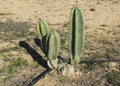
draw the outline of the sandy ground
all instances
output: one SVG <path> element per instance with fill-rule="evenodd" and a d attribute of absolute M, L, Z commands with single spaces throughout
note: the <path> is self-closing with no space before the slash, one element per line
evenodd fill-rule
<path fill-rule="evenodd" d="M 67 41 L 65 41 L 67 38 L 68 29 L 69 25 L 69 17 L 70 9 L 74 6 L 76 5 L 82 10 L 84 19 L 85 31 L 85 48 L 82 57 L 83 60 L 88 59 L 118 59 L 120 56 L 120 12 L 119 7 L 120 9 L 120 1 L 118 0 L 79 0 L 76 4 L 75 0 L 0 0 L 0 52 L 0 59 L 0 68 L 2 68 L 6 66 L 6 65 L 10 63 L 9 61 L 6 62 L 3 58 L 21 57 L 27 60 L 29 64 L 35 63 L 34 62 L 30 55 L 22 50 L 19 46 L 19 42 L 21 41 L 25 41 L 29 42 L 32 47 L 38 50 L 40 50 L 39 49 L 35 47 L 35 45 L 33 41 L 35 37 L 38 37 L 36 31 L 36 24 L 38 20 L 43 19 L 47 21 L 50 26 L 51 29 L 54 30 L 58 31 L 62 37 L 63 45 L 62 47 L 67 45 Z M 106 79 L 103 76 L 112 70 L 117 71 L 115 70 L 120 71 L 120 64 L 117 62 L 108 62 L 110 63 L 106 63 L 101 66 L 99 66 L 95 64 L 95 68 L 93 68 L 89 72 L 89 70 L 83 67 L 87 64 L 83 64 L 81 70 L 83 75 L 76 79 L 70 79 L 59 76 L 60 75 L 50 73 L 36 83 L 35 86 L 109 86 L 107 85 L 112 86 L 112 84 L 108 83 Z M 26 69 L 21 70 L 15 74 L 9 76 L 15 77 L 12 80 L 11 78 L 6 80 L 5 85 L 2 80 L 3 85 L 0 85 L 1 86 L 28 86 L 25 84 L 27 84 L 34 78 L 41 72 L 44 70 L 44 68 L 38 67 L 37 69 L 33 68 L 33 70 L 31 66 L 29 67 L 25 67 Z M 30 80 L 23 80 L 23 82 L 19 82 L 23 84 L 15 85 L 14 82 L 17 83 L 21 74 L 23 77 L 23 75 L 27 76 L 27 79 L 30 78 Z M 66 49 L 61 52 L 61 56 L 66 57 L 68 56 L 68 53 Z M 0 81 L 6 77 L 8 75 L 1 75 L 4 73 L 1 73 L 0 76 L 1 76 Z M 26 72 L 29 74 L 34 75 L 32 79 L 28 76 Z M 13 49 L 13 47 L 17 47 L 17 50 Z M 12 50 L 7 50 L 8 48 Z M 5 52 L 2 50 L 6 50 Z M 39 70 L 40 72 L 36 72 Z M 9 82 L 13 81 L 13 83 Z"/>

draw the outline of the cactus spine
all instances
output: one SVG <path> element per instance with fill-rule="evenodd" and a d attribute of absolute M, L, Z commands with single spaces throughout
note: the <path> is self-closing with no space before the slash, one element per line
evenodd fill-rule
<path fill-rule="evenodd" d="M 52 68 L 57 68 L 58 60 L 57 58 L 60 51 L 60 35 L 56 32 L 52 32 L 49 37 L 48 40 L 48 66 Z"/>
<path fill-rule="evenodd" d="M 70 25 L 69 40 L 69 44 L 70 58 L 70 63 L 73 65 L 77 65 L 80 61 L 80 55 L 83 49 L 83 39 L 84 41 L 83 36 L 84 36 L 83 33 L 83 28 L 84 30 L 83 23 L 82 14 L 80 10 L 76 7 L 71 9 L 70 18 Z"/>

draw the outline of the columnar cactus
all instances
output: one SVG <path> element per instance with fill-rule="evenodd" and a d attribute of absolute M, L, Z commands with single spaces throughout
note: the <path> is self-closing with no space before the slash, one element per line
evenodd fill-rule
<path fill-rule="evenodd" d="M 40 39 L 44 38 L 49 32 L 48 24 L 45 22 L 47 21 L 41 20 L 37 22 L 37 30 L 40 36 Z"/>
<path fill-rule="evenodd" d="M 40 37 L 41 43 L 41 48 L 47 57 L 47 46 L 46 48 L 47 44 L 46 43 L 47 39 L 46 41 L 47 36 L 50 32 L 48 25 L 46 22 L 47 21 L 41 20 L 39 22 L 38 20 L 37 27 L 37 31 Z"/>
<path fill-rule="evenodd" d="M 70 15 L 70 25 L 69 40 L 69 45 L 70 59 L 70 63 L 73 65 L 75 65 L 79 63 L 80 61 L 80 55 L 83 49 L 83 43 L 84 45 L 83 41 L 84 39 L 83 35 L 84 37 L 83 32 L 83 28 L 84 30 L 83 23 L 82 14 L 80 10 L 76 7 L 74 8 L 72 8 Z"/>
<path fill-rule="evenodd" d="M 42 45 L 45 50 L 44 54 L 45 53 L 47 57 L 47 63 L 50 68 L 55 69 L 61 70 L 62 68 L 63 75 L 66 74 L 70 75 L 70 74 L 74 73 L 75 69 L 74 71 L 74 66 L 78 64 L 79 64 L 80 60 L 80 56 L 83 50 L 84 42 L 84 35 L 83 31 L 84 29 L 82 15 L 81 11 L 76 7 L 75 7 L 71 9 L 70 18 L 70 23 L 69 40 L 69 46 L 70 60 L 70 64 L 69 64 L 62 59 L 58 58 L 58 57 L 60 50 L 60 35 L 56 32 L 55 31 L 51 32 L 49 30 L 48 25 L 45 21 L 41 20 L 37 23 L 37 30 L 40 36 L 41 42 L 42 40 Z"/>
<path fill-rule="evenodd" d="M 60 51 L 60 35 L 56 32 L 52 32 L 49 37 L 48 40 L 48 66 L 52 68 L 57 68 L 58 60 L 58 55 Z"/>

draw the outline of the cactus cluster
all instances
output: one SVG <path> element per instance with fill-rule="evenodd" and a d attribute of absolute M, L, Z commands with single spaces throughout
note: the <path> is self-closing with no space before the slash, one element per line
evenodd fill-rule
<path fill-rule="evenodd" d="M 39 34 L 41 41 L 42 49 L 45 54 L 48 58 L 47 59 L 48 66 L 51 68 L 55 68 L 56 70 L 57 66 L 58 60 L 57 58 L 59 54 L 60 50 L 60 35 L 56 32 L 55 31 L 51 32 L 49 29 L 48 25 L 44 20 L 40 20 L 37 24 L 37 30 Z"/>
<path fill-rule="evenodd" d="M 80 10 L 76 7 L 75 7 L 71 9 L 70 18 L 70 22 L 68 23 L 70 23 L 69 27 L 70 25 L 69 32 L 69 44 L 68 42 L 69 46 L 70 60 L 69 64 L 70 63 L 71 65 L 75 65 L 79 64 L 80 60 L 80 55 L 83 49 L 83 44 L 84 46 L 83 40 L 84 42 L 84 38 L 83 29 L 84 31 L 83 23 L 82 14 Z M 56 32 L 55 31 L 51 32 L 49 28 L 47 23 L 43 20 L 40 20 L 37 24 L 37 30 L 39 34 L 41 40 L 43 51 L 45 51 L 46 56 L 48 57 L 47 59 L 47 63 L 50 68 L 57 69 L 58 67 L 59 62 L 58 59 L 59 61 L 58 57 L 60 50 L 60 35 Z"/>

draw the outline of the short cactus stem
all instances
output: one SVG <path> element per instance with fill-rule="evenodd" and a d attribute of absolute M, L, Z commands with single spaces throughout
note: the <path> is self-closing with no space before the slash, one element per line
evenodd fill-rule
<path fill-rule="evenodd" d="M 40 39 L 41 39 L 49 33 L 49 29 L 48 25 L 45 20 L 41 20 L 37 22 L 37 31 L 40 37 Z"/>
<path fill-rule="evenodd" d="M 57 66 L 58 59 L 58 55 L 60 51 L 60 35 L 56 32 L 52 32 L 49 37 L 48 40 L 48 58 L 49 62 L 48 60 L 49 63 L 48 64 L 52 65 L 48 67 L 51 67 L 56 68 Z"/>
<path fill-rule="evenodd" d="M 46 54 L 47 48 L 46 44 L 47 36 L 50 32 L 47 22 L 45 20 L 41 20 L 37 22 L 37 31 L 39 35 L 41 42 L 41 51 L 42 49 L 45 54 L 47 57 L 47 52 Z"/>

